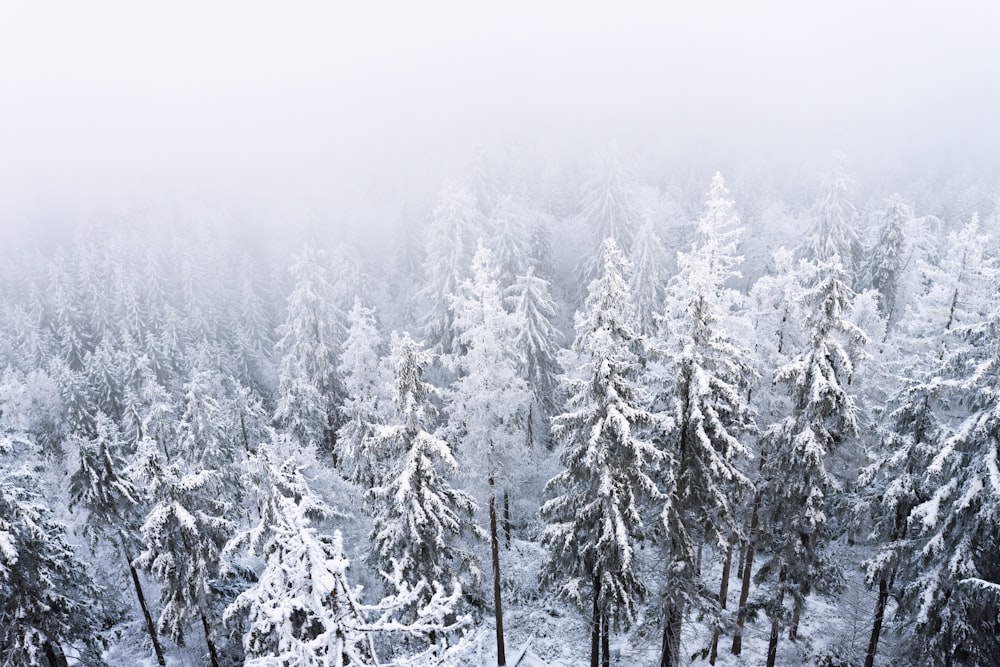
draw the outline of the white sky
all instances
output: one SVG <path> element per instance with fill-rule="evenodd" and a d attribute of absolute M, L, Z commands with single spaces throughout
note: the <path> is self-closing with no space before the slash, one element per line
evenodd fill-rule
<path fill-rule="evenodd" d="M 42 200 L 113 200 L 137 194 L 197 190 L 239 197 L 241 193 L 293 194 L 377 176 L 405 178 L 422 170 L 431 154 L 467 156 L 475 146 L 542 138 L 565 142 L 645 137 L 671 151 L 723 151 L 736 144 L 742 151 L 776 154 L 844 148 L 853 159 L 868 153 L 948 155 L 950 160 L 990 160 L 997 147 L 1000 2 L 717 1 L 480 3 L 400 2 L 66 2 L 3 0 L 0 4 L 0 217 L 4 225 Z"/>

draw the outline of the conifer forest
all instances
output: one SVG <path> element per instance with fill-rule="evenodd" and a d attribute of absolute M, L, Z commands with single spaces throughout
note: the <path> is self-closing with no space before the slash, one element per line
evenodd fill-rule
<path fill-rule="evenodd" d="M 521 30 L 532 11 L 477 20 L 463 12 L 437 47 L 419 38 L 449 12 L 413 10 L 387 35 L 341 6 L 322 21 L 300 7 L 288 18 L 209 15 L 201 34 L 194 9 L 173 22 L 119 6 L 142 39 L 127 39 L 90 15 L 18 17 L 12 24 L 106 36 L 23 71 L 0 65 L 0 82 L 12 82 L 12 111 L 0 111 L 1 180 L 0 195 L 0 667 L 382 667 L 1000 666 L 1000 167 L 982 78 L 965 121 L 911 104 L 921 85 L 897 83 L 854 107 L 852 83 L 886 62 L 896 71 L 920 50 L 909 41 L 879 61 L 881 38 L 865 43 L 868 70 L 839 60 L 830 31 L 851 13 L 849 3 L 810 27 L 821 48 L 800 44 L 807 65 L 829 56 L 839 102 L 811 107 L 791 88 L 768 103 L 777 123 L 753 130 L 735 121 L 741 100 L 751 118 L 755 93 L 720 73 L 739 66 L 711 12 L 688 19 L 723 57 L 689 66 L 699 76 L 664 75 L 678 96 L 635 98 L 631 86 L 656 89 L 659 64 L 635 45 L 656 30 L 595 19 L 575 30 L 617 36 L 619 48 L 579 57 L 616 66 L 593 75 L 625 100 L 586 114 L 574 102 L 603 96 L 513 83 L 568 77 L 585 87 L 591 74 L 540 44 L 587 55 L 580 42 Z M 851 38 L 929 33 L 929 22 L 899 23 L 890 11 Z M 797 65 L 735 35 L 753 64 L 777 80 Z M 180 33 L 195 39 L 191 61 L 158 58 Z M 760 18 L 756 28 L 774 37 L 806 29 L 799 15 L 777 26 Z M 407 54 L 378 55 L 395 34 L 412 48 L 412 70 L 399 74 Z M 941 63 L 956 53 L 987 70 L 999 62 L 939 43 Z M 493 87 L 512 99 L 446 112 Z M 538 73 L 501 48 L 520 34 Z M 875 107 L 891 98 L 914 113 L 885 121 Z M 465 80 L 452 48 L 464 45 L 479 76 Z M 23 55 L 41 52 L 35 41 L 2 27 Z M 79 90 L 59 78 L 65 70 L 85 78 Z M 74 105 L 49 110 L 56 90 Z M 653 100 L 668 110 L 660 133 Z M 561 26 L 566 6 L 541 23 Z M 250 89 L 257 109 L 238 114 Z M 189 75 L 199 91 L 174 86 Z"/>

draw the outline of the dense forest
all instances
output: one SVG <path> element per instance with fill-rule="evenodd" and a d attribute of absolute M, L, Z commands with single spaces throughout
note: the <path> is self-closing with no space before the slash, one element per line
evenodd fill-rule
<path fill-rule="evenodd" d="M 517 160 L 485 153 L 434 191 L 412 194 L 393 217 L 393 236 L 368 243 L 319 223 L 279 244 L 229 224 L 160 225 L 138 213 L 79 226 L 58 239 L 27 241 L 5 256 L 0 275 L 0 665 L 117 665 L 557 665 L 1000 665 L 1000 269 L 996 189 L 977 179 L 916 180 L 898 194 L 857 180 L 842 155 L 825 172 L 781 182 L 692 171 L 664 175 L 610 146 L 581 164 Z"/>

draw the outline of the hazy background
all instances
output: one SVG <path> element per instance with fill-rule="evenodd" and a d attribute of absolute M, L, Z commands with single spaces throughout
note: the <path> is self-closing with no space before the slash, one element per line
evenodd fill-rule
<path fill-rule="evenodd" d="M 1000 2 L 801 2 L 535 3 L 123 2 L 58 2 L 5 0 L 0 12 L 0 244 L 42 234 L 59 236 L 78 224 L 108 218 L 155 218 L 159 224 L 198 224 L 208 216 L 250 230 L 340 225 L 348 235 L 389 224 L 410 199 L 432 196 L 444 176 L 461 175 L 477 152 L 523 151 L 531 159 L 588 159 L 601 144 L 615 140 L 631 155 L 642 156 L 654 181 L 675 168 L 776 174 L 778 179 L 828 166 L 832 149 L 845 150 L 858 177 L 885 185 L 959 172 L 996 178 L 1000 71 Z"/>

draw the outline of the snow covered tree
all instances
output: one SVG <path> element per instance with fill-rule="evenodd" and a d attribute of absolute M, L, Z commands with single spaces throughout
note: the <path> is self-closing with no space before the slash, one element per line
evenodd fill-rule
<path fill-rule="evenodd" d="M 866 269 L 868 286 L 879 294 L 879 304 L 880 312 L 887 321 L 892 322 L 894 317 L 900 280 L 908 254 L 906 231 L 908 225 L 914 214 L 903 202 L 899 195 L 894 195 L 890 200 L 882 216 L 882 222 L 877 241 L 871 253 Z"/>
<path fill-rule="evenodd" d="M 824 176 L 820 198 L 813 211 L 811 225 L 798 250 L 798 257 L 808 260 L 822 262 L 829 262 L 838 256 L 852 282 L 858 279 L 859 264 L 861 260 L 861 248 L 857 228 L 857 211 L 848 199 L 849 191 L 849 179 L 844 170 L 844 159 L 839 157 L 833 171 Z"/>
<path fill-rule="evenodd" d="M 332 300 L 331 289 L 318 252 L 306 247 L 296 259 L 290 271 L 296 286 L 289 297 L 286 321 L 278 330 L 280 338 L 276 348 L 282 356 L 279 375 L 279 399 L 275 417 L 276 421 L 304 445 L 311 445 L 331 454 L 336 465 L 341 455 L 337 450 L 335 436 L 339 421 L 338 406 L 343 395 L 337 377 L 339 333 L 336 327 L 339 317 Z"/>
<path fill-rule="evenodd" d="M 4 667 L 29 667 L 66 664 L 62 646 L 72 644 L 95 647 L 95 641 L 99 626 L 101 590 L 89 577 L 87 564 L 77 556 L 67 540 L 65 525 L 54 519 L 52 510 L 45 502 L 38 486 L 38 473 L 26 464 L 17 465 L 11 455 L 13 447 L 10 437 L 4 434 L 0 439 L 0 522 L 0 661 Z"/>
<path fill-rule="evenodd" d="M 494 603 L 497 617 L 498 655 L 503 656 L 503 651 L 497 506 L 498 487 L 503 490 L 507 543 L 510 541 L 509 494 L 515 462 L 525 455 L 531 392 L 519 372 L 523 364 L 517 333 L 525 329 L 524 322 L 504 309 L 491 253 L 480 244 L 473 261 L 472 279 L 463 283 L 460 296 L 453 298 L 456 329 L 460 332 L 455 341 L 460 352 L 453 360 L 460 375 L 448 393 L 448 432 L 454 442 L 460 443 L 460 451 L 466 468 L 487 485 L 491 547 L 494 579 Z"/>
<path fill-rule="evenodd" d="M 232 523 L 225 517 L 227 510 L 224 500 L 218 496 L 218 474 L 212 470 L 187 470 L 182 459 L 168 460 L 160 453 L 152 440 L 145 439 L 138 444 L 137 461 L 134 474 L 137 480 L 146 486 L 152 506 L 140 530 L 143 550 L 134 562 L 155 577 L 161 585 L 161 611 L 158 622 L 158 630 L 168 634 L 178 645 L 183 645 L 188 624 L 193 620 L 200 621 L 208 648 L 212 667 L 219 667 L 219 660 L 208 615 L 213 595 L 212 587 L 219 575 L 221 551 L 233 529 Z"/>
<path fill-rule="evenodd" d="M 667 307 L 655 348 L 660 361 L 652 369 L 665 422 L 673 426 L 656 434 L 656 442 L 670 462 L 667 492 L 661 516 L 667 547 L 664 632 L 661 666 L 679 665 L 681 625 L 686 609 L 712 610 L 714 606 L 702 589 L 696 551 L 705 541 L 714 541 L 731 559 L 731 538 L 740 532 L 736 515 L 739 498 L 752 485 L 737 465 L 748 453 L 740 439 L 754 427 L 746 393 L 753 377 L 749 351 L 734 338 L 740 329 L 730 308 L 737 297 L 724 287 L 727 280 L 739 274 L 735 270 L 742 258 L 735 253 L 740 227 L 721 176 L 716 174 L 698 230 L 699 240 L 690 252 L 679 254 L 680 271 L 668 285 Z"/>
<path fill-rule="evenodd" d="M 897 453 L 906 461 L 902 473 L 923 469 L 923 478 L 916 494 L 908 490 L 906 477 L 896 477 L 901 489 L 892 489 L 899 501 L 915 505 L 909 514 L 904 541 L 896 553 L 900 561 L 897 576 L 902 589 L 899 612 L 914 628 L 913 656 L 928 665 L 995 664 L 1000 657 L 996 644 L 981 639 L 1000 632 L 1000 618 L 996 613 L 1000 600 L 1000 485 L 1000 343 L 1000 311 L 996 311 L 985 322 L 963 326 L 956 334 L 967 343 L 945 357 L 931 380 L 943 400 L 930 404 L 950 423 L 947 428 L 924 429 L 921 421 L 916 421 L 903 433 L 904 445 L 914 445 Z M 959 417 L 952 417 L 958 407 L 963 409 Z"/>
<path fill-rule="evenodd" d="M 665 258 L 666 252 L 655 230 L 651 211 L 647 208 L 642 214 L 640 227 L 631 251 L 631 261 L 633 268 L 630 285 L 639 321 L 639 332 L 645 336 L 650 336 L 656 332 L 655 316 L 661 307 L 665 274 Z"/>
<path fill-rule="evenodd" d="M 421 379 L 428 362 L 427 356 L 408 335 L 393 334 L 390 368 L 394 371 L 393 413 L 384 424 L 376 427 L 373 449 L 382 469 L 377 472 L 378 482 L 369 493 L 375 506 L 372 537 L 380 567 L 387 576 L 392 575 L 389 586 L 404 584 L 409 587 L 428 586 L 456 577 L 465 583 L 471 583 L 478 579 L 478 573 L 468 555 L 459 548 L 456 538 L 465 530 L 475 507 L 474 499 L 448 484 L 447 475 L 457 468 L 447 441 L 431 433 L 437 412 L 430 400 L 435 390 Z"/>
<path fill-rule="evenodd" d="M 425 315 L 421 323 L 422 330 L 435 352 L 448 354 L 452 351 L 453 339 L 455 334 L 450 299 L 457 291 L 460 283 L 467 274 L 474 243 L 483 225 L 483 219 L 470 192 L 446 183 L 439 196 L 427 234 L 424 270 L 425 282 L 419 296 L 426 305 Z"/>
<path fill-rule="evenodd" d="M 516 277 L 525 273 L 532 262 L 532 249 L 529 223 L 533 213 L 528 207 L 509 196 L 505 196 L 498 201 L 488 221 L 489 235 L 489 247 L 495 260 L 498 271 L 497 280 L 503 290 L 515 283 Z"/>
<path fill-rule="evenodd" d="M 655 420 L 644 407 L 649 402 L 636 378 L 640 370 L 634 309 L 627 283 L 627 262 L 613 239 L 608 239 L 603 247 L 604 273 L 590 284 L 583 311 L 576 316 L 577 335 L 572 348 L 579 357 L 576 371 L 564 381 L 568 399 L 563 413 L 553 418 L 552 433 L 562 448 L 560 460 L 565 469 L 546 485 L 553 497 L 540 510 L 548 523 L 541 540 L 549 552 L 543 567 L 543 581 L 558 586 L 560 593 L 582 606 L 588 590 L 593 604 L 591 666 L 597 667 L 602 638 L 607 645 L 610 619 L 615 629 L 630 625 L 648 589 L 638 569 L 635 543 L 649 531 L 642 521 L 643 503 L 660 498 L 654 477 L 663 454 L 644 432 Z"/>
<path fill-rule="evenodd" d="M 348 560 L 344 552 L 340 531 L 335 531 L 332 537 L 321 535 L 312 522 L 335 517 L 336 513 L 309 487 L 293 455 L 295 446 L 273 435 L 271 441 L 250 455 L 249 469 L 259 500 L 259 522 L 250 530 L 239 535 L 225 547 L 230 554 L 243 546 L 264 557 L 265 565 L 253 586 L 241 593 L 224 612 L 226 622 L 245 614 L 248 624 L 243 640 L 247 666 L 291 665 L 324 667 L 378 664 L 370 630 L 359 601 L 360 591 L 349 584 L 347 577 Z"/>
<path fill-rule="evenodd" d="M 582 204 L 579 219 L 583 228 L 582 232 L 591 234 L 594 241 L 594 252 L 583 260 L 580 270 L 584 280 L 589 281 L 599 276 L 603 268 L 603 244 L 606 239 L 612 238 L 622 252 L 629 254 L 639 218 L 631 203 L 631 183 L 618 158 L 614 148 L 610 147 L 601 152 L 597 167 L 582 187 Z"/>
<path fill-rule="evenodd" d="M 337 438 L 345 457 L 344 463 L 350 470 L 349 477 L 367 490 L 376 483 L 378 476 L 374 469 L 379 464 L 372 449 L 376 426 L 383 421 L 386 409 L 390 401 L 387 392 L 388 379 L 380 358 L 381 354 L 382 338 L 377 328 L 374 310 L 363 306 L 357 298 L 348 316 L 348 329 L 338 370 L 346 397 L 341 410 L 344 420 L 338 432 Z"/>
<path fill-rule="evenodd" d="M 142 495 L 129 477 L 124 443 L 117 426 L 103 414 L 98 414 L 95 420 L 93 439 L 74 434 L 70 439 L 76 443 L 80 465 L 70 478 L 70 509 L 80 505 L 88 512 L 83 529 L 93 542 L 105 541 L 126 563 L 154 650 L 159 665 L 166 665 L 152 616 L 147 605 L 141 583 L 132 561 L 138 550 Z"/>
<path fill-rule="evenodd" d="M 506 292 L 507 307 L 516 316 L 520 325 L 514 335 L 516 344 L 519 349 L 522 366 L 521 375 L 535 394 L 536 401 L 547 415 L 554 407 L 557 399 L 558 377 L 561 371 L 558 360 L 560 333 L 553 323 L 556 315 L 548 281 L 536 275 L 534 267 L 529 267 L 527 273 L 517 277 L 516 281 Z"/>
<path fill-rule="evenodd" d="M 761 472 L 761 494 L 764 501 L 760 549 L 766 556 L 757 576 L 758 582 L 774 576 L 776 583 L 766 609 L 772 623 L 768 655 L 768 667 L 775 663 L 779 629 L 788 620 L 783 601 L 791 595 L 793 612 L 790 624 L 790 639 L 796 639 L 798 620 L 809 592 L 834 587 L 839 580 L 838 569 L 827 550 L 830 533 L 827 519 L 831 496 L 840 486 L 828 469 L 828 458 L 846 440 L 859 434 L 859 412 L 847 388 L 866 341 L 865 333 L 845 318 L 853 296 L 840 263 L 836 261 L 814 266 L 803 299 L 807 302 L 810 338 L 804 350 L 775 373 L 774 381 L 790 388 L 790 415 L 772 426 L 766 431 Z"/>

